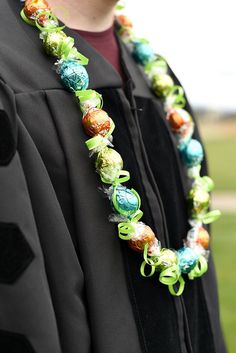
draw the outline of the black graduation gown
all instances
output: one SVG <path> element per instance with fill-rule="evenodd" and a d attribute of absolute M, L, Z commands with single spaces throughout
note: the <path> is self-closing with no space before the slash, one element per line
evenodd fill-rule
<path fill-rule="evenodd" d="M 97 189 L 101 184 L 85 145 L 86 137 L 81 125 L 81 113 L 74 95 L 64 89 L 57 74 L 52 69 L 55 59 L 46 56 L 36 29 L 25 24 L 18 15 L 22 5 L 19 0 L 1 0 L 0 7 L 0 206 L 0 352 L 11 353 L 31 352 L 44 353 L 226 353 L 219 321 L 217 292 L 213 260 L 211 254 L 208 272 L 200 279 L 191 282 L 187 280 L 184 294 L 180 297 L 171 296 L 166 287 L 158 282 L 158 277 L 142 278 L 139 272 L 142 256 L 130 250 L 125 242 L 118 239 L 116 226 L 107 220 L 111 210 L 109 202 Z M 125 168 L 131 172 L 131 185 L 141 194 L 143 215 L 143 220 L 152 227 L 163 246 L 180 248 L 188 228 L 185 197 L 187 188 L 185 172 L 181 164 L 174 140 L 166 122 L 161 102 L 152 94 L 144 77 L 127 50 L 121 42 L 122 62 L 128 78 L 124 92 L 120 77 L 106 60 L 105 60 L 72 30 L 66 29 L 66 33 L 75 37 L 76 45 L 81 52 L 90 58 L 88 69 L 91 87 L 103 94 L 105 109 L 115 122 L 114 145 L 123 157 Z M 196 128 L 195 137 L 200 138 Z"/>

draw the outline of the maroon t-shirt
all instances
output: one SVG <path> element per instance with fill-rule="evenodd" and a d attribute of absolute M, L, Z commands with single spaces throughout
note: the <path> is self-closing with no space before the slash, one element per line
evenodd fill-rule
<path fill-rule="evenodd" d="M 111 63 L 121 76 L 121 78 L 124 78 L 124 76 L 121 65 L 120 56 L 120 52 L 118 44 L 115 36 L 114 29 L 114 25 L 111 26 L 111 27 L 104 31 L 100 32 L 93 32 L 80 30 L 76 30 L 76 32 L 80 34 L 86 41 L 90 43 L 90 45 L 98 51 L 107 61 Z"/>

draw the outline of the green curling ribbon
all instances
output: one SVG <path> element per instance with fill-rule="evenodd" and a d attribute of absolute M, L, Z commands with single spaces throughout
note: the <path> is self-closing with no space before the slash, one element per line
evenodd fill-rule
<path fill-rule="evenodd" d="M 134 222 L 134 223 L 139 221 L 142 217 L 143 216 L 143 212 L 139 209 L 134 215 L 132 218 L 130 222 Z"/>
<path fill-rule="evenodd" d="M 148 62 L 144 67 L 144 71 L 148 76 L 153 69 L 153 67 L 158 68 L 160 68 L 165 73 L 166 73 L 168 69 L 166 61 L 163 57 L 158 56 L 157 58 L 152 61 Z"/>
<path fill-rule="evenodd" d="M 176 264 L 170 267 L 166 268 L 160 272 L 159 280 L 161 283 L 169 286 L 172 285 L 172 286 L 177 283 L 180 277 L 181 273 L 178 265 Z"/>
<path fill-rule="evenodd" d="M 39 17 L 44 15 L 48 15 L 48 19 L 51 20 L 56 20 L 54 21 L 58 22 L 58 20 L 56 16 L 51 13 L 53 12 L 43 11 L 37 14 L 39 15 L 36 16 L 35 23 L 36 27 L 42 32 L 46 32 L 59 31 L 63 30 L 65 28 L 65 24 L 64 26 L 57 27 L 52 26 L 48 27 L 41 26 L 38 22 Z"/>
<path fill-rule="evenodd" d="M 140 270 L 141 274 L 145 277 L 149 277 L 153 275 L 157 269 L 157 267 L 159 264 L 158 260 L 158 256 L 156 256 L 148 257 L 148 251 L 149 245 L 147 242 L 144 247 L 143 255 L 144 259 L 143 263 L 141 265 Z M 148 265 L 151 266 L 151 271 L 149 276 L 146 276 L 145 274 L 145 270 L 146 265 Z M 146 264 L 145 266 L 145 262 Z"/>
<path fill-rule="evenodd" d="M 173 101 L 172 106 L 174 108 L 184 108 L 186 104 L 186 100 L 184 96 L 184 91 L 182 87 L 178 85 L 174 85 L 170 90 L 170 91 L 168 94 L 167 99 L 169 98 Z"/>
<path fill-rule="evenodd" d="M 115 8 L 117 11 L 123 10 L 125 7 L 123 4 L 120 4 L 118 3 Z"/>
<path fill-rule="evenodd" d="M 219 210 L 215 210 L 211 211 L 203 215 L 198 216 L 197 219 L 201 221 L 205 224 L 209 224 L 216 221 L 221 215 L 221 211 Z"/>
<path fill-rule="evenodd" d="M 195 266 L 193 270 L 189 272 L 188 276 L 190 280 L 192 280 L 196 278 L 200 277 L 205 273 L 207 272 L 208 266 L 207 260 L 201 255 L 199 258 L 197 265 Z"/>
<path fill-rule="evenodd" d="M 115 128 L 115 124 L 113 120 L 111 118 L 110 121 L 111 125 L 109 130 L 105 137 L 105 138 L 109 138 L 112 134 Z"/>
<path fill-rule="evenodd" d="M 148 255 L 148 251 L 149 245 L 147 242 L 144 247 L 143 255 L 144 259 L 147 264 L 153 266 L 151 265 L 155 265 L 155 268 L 158 264 L 158 258 L 157 256 L 149 257 Z"/>
<path fill-rule="evenodd" d="M 118 186 L 116 185 L 121 184 L 127 182 L 130 178 L 130 173 L 128 171 L 122 170 L 121 170 L 118 177 L 117 177 L 113 183 L 113 186 Z"/>
<path fill-rule="evenodd" d="M 144 213 L 140 210 L 138 210 L 135 214 L 130 221 L 126 222 L 122 222 L 118 224 L 118 231 L 119 237 L 123 240 L 130 240 L 135 230 L 132 224 L 137 222 L 142 218 L 143 214 Z"/>
<path fill-rule="evenodd" d="M 103 100 L 102 95 L 97 92 L 94 90 L 83 90 L 81 91 L 75 91 L 76 98 L 77 97 L 78 97 L 81 104 L 82 104 L 87 101 L 91 99 L 98 99 L 99 104 L 95 107 L 98 109 L 102 109 L 103 105 Z"/>
<path fill-rule="evenodd" d="M 80 64 L 84 66 L 88 65 L 89 61 L 89 59 L 85 56 L 83 55 L 79 52 L 76 53 L 76 58 L 79 62 Z"/>
<path fill-rule="evenodd" d="M 59 47 L 59 50 L 60 56 L 63 60 L 67 59 L 69 55 L 73 49 L 74 45 L 74 38 L 70 37 L 68 37 L 64 40 L 62 41 Z M 75 48 L 74 48 L 75 50 L 77 49 Z"/>
<path fill-rule="evenodd" d="M 109 132 L 107 133 L 105 137 L 101 136 L 102 135 L 97 135 L 90 139 L 85 142 L 85 143 L 87 147 L 90 151 L 96 148 L 100 147 L 107 146 L 107 140 L 113 132 L 115 128 L 115 125 L 112 119 L 111 120 L 111 124 Z"/>
<path fill-rule="evenodd" d="M 120 239 L 124 240 L 128 240 L 132 239 L 132 235 L 134 232 L 135 231 L 134 228 L 131 223 L 119 223 L 118 226 L 118 234 Z"/>
<path fill-rule="evenodd" d="M 107 145 L 106 140 L 103 136 L 99 135 L 96 135 L 96 136 L 90 139 L 85 142 L 86 145 L 89 150 L 90 151 L 96 148 L 101 147 L 104 145 L 104 147 Z"/>
<path fill-rule="evenodd" d="M 23 21 L 32 26 L 36 27 L 36 24 L 34 20 L 31 20 L 25 15 L 24 8 L 23 8 L 20 13 L 20 15 L 23 20 Z"/>
<path fill-rule="evenodd" d="M 145 262 L 147 261 L 143 261 L 140 268 L 140 272 L 143 277 L 149 277 L 153 276 L 154 272 L 155 274 L 156 269 L 155 264 L 153 260 L 149 259 L 150 263 L 148 264 Z M 148 274 L 145 273 L 145 269 L 147 265 L 150 266 L 151 268 L 150 273 Z"/>
<path fill-rule="evenodd" d="M 179 287 L 177 291 L 176 291 L 174 286 L 172 285 L 170 285 L 168 286 L 170 294 L 174 296 L 178 296 L 182 295 L 183 291 L 184 291 L 185 283 L 185 282 L 182 276 L 180 276 L 178 280 L 179 284 Z M 177 286 L 177 283 L 176 284 Z"/>

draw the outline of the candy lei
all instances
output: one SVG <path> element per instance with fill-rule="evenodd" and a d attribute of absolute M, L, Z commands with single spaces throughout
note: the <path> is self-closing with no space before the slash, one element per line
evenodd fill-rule
<path fill-rule="evenodd" d="M 177 147 L 191 183 L 187 199 L 189 211 L 189 220 L 190 228 L 183 243 L 183 247 L 177 250 L 162 247 L 160 242 L 150 227 L 140 221 L 144 213 L 140 210 L 141 201 L 138 193 L 133 189 L 129 189 L 123 184 L 131 178 L 128 171 L 123 170 L 123 160 L 112 144 L 112 133 L 115 128 L 114 122 L 102 108 L 102 96 L 94 90 L 88 89 L 89 77 L 85 67 L 89 60 L 74 47 L 74 39 L 68 36 L 63 32 L 64 26 L 60 27 L 57 19 L 52 13 L 46 0 L 26 0 L 21 13 L 22 19 L 29 24 L 37 27 L 40 31 L 40 36 L 47 54 L 57 58 L 56 64 L 57 71 L 65 88 L 73 92 L 78 99 L 83 116 L 82 123 L 85 131 L 91 138 L 85 142 L 88 149 L 95 157 L 95 166 L 110 200 L 113 212 L 109 220 L 118 222 L 118 232 L 119 238 L 126 241 L 130 248 L 143 254 L 143 261 L 140 268 L 141 276 L 149 277 L 157 273 L 161 283 L 167 285 L 171 294 L 177 296 L 182 294 L 185 282 L 184 276 L 192 280 L 203 275 L 207 270 L 207 262 L 209 254 L 209 235 L 203 224 L 211 223 L 221 215 L 219 210 L 208 212 L 210 200 L 210 193 L 213 189 L 215 183 L 207 176 L 200 176 L 201 163 L 203 159 L 203 149 L 199 141 L 192 138 L 194 127 L 193 119 L 184 108 L 186 104 L 183 88 L 175 84 L 172 78 L 168 73 L 168 67 L 164 58 L 155 54 L 147 40 L 137 38 L 134 34 L 132 23 L 126 16 L 119 14 L 117 18 L 121 26 L 119 33 L 124 42 L 129 46 L 136 61 L 143 69 L 150 81 L 153 91 L 163 102 L 167 120 L 176 139 Z"/>

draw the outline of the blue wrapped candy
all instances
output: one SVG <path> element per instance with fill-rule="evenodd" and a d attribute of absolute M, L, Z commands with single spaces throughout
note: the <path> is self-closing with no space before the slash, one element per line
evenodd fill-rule
<path fill-rule="evenodd" d="M 59 71 L 60 76 L 64 86 L 68 89 L 72 91 L 86 90 L 88 86 L 89 82 L 89 77 L 87 72 L 85 68 L 76 60 L 64 60 L 60 66 Z"/>
<path fill-rule="evenodd" d="M 177 251 L 177 253 L 179 261 L 179 266 L 182 273 L 188 273 L 192 270 L 193 270 L 196 265 L 198 261 L 198 257 L 194 251 L 194 250 L 188 247 L 183 247 Z"/>
<path fill-rule="evenodd" d="M 155 59 L 155 54 L 153 50 L 148 43 L 137 42 L 135 44 L 134 42 L 133 52 L 133 56 L 138 63 L 142 65 L 144 65 L 151 61 Z"/>
<path fill-rule="evenodd" d="M 200 142 L 194 139 L 191 139 L 189 143 L 187 145 L 181 152 L 182 158 L 185 165 L 190 168 L 195 166 L 201 163 L 204 155 L 202 146 Z"/>
<path fill-rule="evenodd" d="M 137 192 L 132 189 L 129 189 L 121 185 L 114 188 L 112 196 L 112 203 L 115 210 L 120 214 L 126 217 L 131 217 L 137 212 L 140 207 L 140 198 Z"/>

